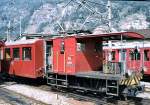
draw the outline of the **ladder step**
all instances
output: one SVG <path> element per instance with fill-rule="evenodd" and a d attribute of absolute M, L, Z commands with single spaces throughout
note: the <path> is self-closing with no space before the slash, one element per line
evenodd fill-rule
<path fill-rule="evenodd" d="M 67 80 L 59 79 L 56 80 L 58 81 L 62 81 L 67 82 Z"/>
<path fill-rule="evenodd" d="M 118 96 L 118 94 L 108 93 L 107 94 L 107 95 Z"/>
<path fill-rule="evenodd" d="M 56 86 L 56 84 L 48 83 L 47 84 L 49 85 Z"/>
<path fill-rule="evenodd" d="M 47 79 L 52 80 L 56 80 L 56 78 L 47 77 Z M 62 81 L 67 82 L 67 80 L 61 79 L 57 79 L 57 81 Z"/>
<path fill-rule="evenodd" d="M 56 85 L 59 87 L 67 87 L 67 85 Z"/>
<path fill-rule="evenodd" d="M 47 77 L 47 84 L 50 85 L 58 87 L 66 87 L 67 89 L 68 85 L 68 81 L 67 78 L 58 78 L 59 76 L 58 77 L 56 73 L 56 75 L 52 72 L 48 71 L 47 74 L 46 79 Z M 51 81 L 52 80 L 54 81 Z"/>
<path fill-rule="evenodd" d="M 61 87 L 67 87 L 67 85 L 59 85 L 55 84 L 47 83 L 48 85 Z"/>
<path fill-rule="evenodd" d="M 46 78 L 49 79 L 54 79 L 56 78 L 48 77 Z"/>
<path fill-rule="evenodd" d="M 109 95 L 118 96 L 119 92 L 119 85 L 117 80 L 115 84 L 113 84 L 112 85 L 111 80 L 106 80 L 106 94 Z M 115 90 L 114 91 L 114 89 L 115 89 Z"/>
<path fill-rule="evenodd" d="M 106 86 L 109 88 L 119 88 L 116 86 Z"/>

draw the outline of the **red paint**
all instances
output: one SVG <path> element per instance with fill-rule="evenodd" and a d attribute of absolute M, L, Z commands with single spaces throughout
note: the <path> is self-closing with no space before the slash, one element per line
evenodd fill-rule
<path fill-rule="evenodd" d="M 102 70 L 103 62 L 102 43 L 103 37 L 108 37 L 106 38 L 113 37 L 119 37 L 119 39 L 121 35 L 126 38 L 142 38 L 144 37 L 136 33 L 124 32 L 122 33 L 100 34 L 96 35 L 79 35 L 62 37 L 54 38 L 54 39 L 49 38 L 48 41 L 51 41 L 53 46 L 52 51 L 53 51 L 52 70 L 54 72 L 63 75 L 65 74 L 72 75 L 79 72 L 85 72 L 98 70 Z M 14 75 L 31 78 L 35 78 L 43 76 L 44 72 L 45 65 L 44 64 L 45 61 L 44 56 L 45 58 L 44 49 L 44 43 L 45 39 L 41 39 L 31 44 L 24 44 L 8 45 L 4 47 L 6 48 L 10 48 L 11 52 L 11 59 L 4 59 L 3 66 L 2 64 L 3 71 L 7 72 Z M 24 47 L 31 47 L 31 53 L 32 59 L 30 60 L 23 60 L 22 57 L 22 52 L 23 54 L 22 48 Z M 12 57 L 13 53 L 13 48 L 17 48 L 16 47 L 20 48 L 20 59 L 16 60 L 15 61 Z M 82 51 L 77 51 L 77 43 L 84 43 L 86 48 Z M 117 62 L 119 61 L 119 51 L 118 51 L 113 50 L 116 52 L 115 58 L 117 59 L 113 60 Z M 95 45 L 97 42 L 99 45 L 99 50 L 96 50 L 96 46 Z"/>
<path fill-rule="evenodd" d="M 132 71 L 139 72 L 143 69 L 141 68 L 144 67 L 144 74 L 149 75 L 150 75 L 150 59 L 148 60 L 149 61 L 147 61 L 142 58 L 143 56 L 143 51 L 145 50 L 149 50 L 148 57 L 150 58 L 150 53 L 150 48 L 139 48 L 140 52 L 139 51 L 140 55 L 140 59 L 138 60 L 131 60 L 131 57 L 130 52 L 136 49 L 132 48 L 125 48 L 127 49 L 122 49 L 124 50 L 126 50 L 126 70 L 131 70 Z M 120 57 L 118 51 L 119 50 L 121 50 L 121 49 L 113 49 L 111 50 L 116 52 L 115 58 L 116 56 L 116 59 L 114 60 L 111 61 L 113 62 L 119 62 Z M 108 49 L 104 49 L 104 53 L 105 51 L 104 55 L 105 59 L 108 55 Z"/>
<path fill-rule="evenodd" d="M 66 38 L 57 38 L 53 40 L 53 51 L 54 55 L 53 58 L 54 72 L 62 74 L 66 74 L 65 73 L 73 75 L 74 74 L 78 72 L 83 72 L 95 70 L 102 70 L 102 55 L 101 50 L 97 52 L 95 50 L 95 42 L 96 40 L 84 39 L 81 39 L 79 40 L 85 42 L 85 51 L 77 51 L 77 45 L 78 39 L 74 37 L 68 37 Z M 61 54 L 61 43 L 64 42 L 65 48 L 64 54 Z M 101 44 L 101 41 L 100 42 Z"/>
<path fill-rule="evenodd" d="M 82 39 L 89 38 L 94 38 L 94 37 L 99 38 L 106 37 L 104 38 L 108 37 L 106 38 L 114 37 L 119 37 L 120 40 L 122 34 L 122 37 L 126 38 L 129 39 L 127 38 L 132 39 L 144 39 L 144 36 L 140 34 L 133 32 L 119 32 L 117 33 L 113 33 L 99 34 L 86 35 L 82 36 L 83 35 L 79 36 L 81 35 L 78 36 L 77 34 L 76 38 L 84 38 Z M 116 38 L 116 39 L 117 39 L 118 38 Z"/>
<path fill-rule="evenodd" d="M 3 63 L 3 67 L 2 68 L 3 72 L 6 72 L 13 75 L 20 76 L 24 77 L 35 78 L 43 76 L 43 69 L 41 68 L 44 68 L 43 53 L 43 40 L 39 40 L 34 43 L 32 44 L 26 44 L 20 45 L 22 44 L 14 45 L 10 45 L 3 47 L 6 48 L 10 48 L 11 55 L 11 59 L 7 59 L 5 58 Z M 24 60 L 22 59 L 22 55 L 23 51 L 21 50 L 25 47 L 30 47 L 31 49 L 31 58 L 32 56 L 31 60 Z M 20 54 L 19 52 L 20 58 L 21 59 L 14 59 L 13 56 L 13 48 L 19 48 L 20 50 Z"/>
<path fill-rule="evenodd" d="M 89 40 L 89 39 L 85 41 L 85 50 L 83 51 L 76 51 L 76 71 L 79 72 L 83 72 L 97 70 L 102 70 L 102 58 L 103 60 L 101 49 L 98 50 L 100 51 L 96 51 L 95 48 L 95 41 L 97 40 L 92 41 L 94 40 Z M 101 40 L 100 42 L 99 40 L 100 43 L 98 44 L 101 44 Z M 99 46 L 103 47 L 101 45 Z"/>
<path fill-rule="evenodd" d="M 74 74 L 75 72 L 75 47 L 76 47 L 75 45 L 76 41 L 75 43 L 75 38 L 73 37 L 70 37 L 66 38 L 57 38 L 53 40 L 53 64 L 54 72 L 59 73 L 66 74 L 64 73 L 70 74 Z M 61 44 L 64 43 L 64 48 L 65 48 L 64 52 L 61 52 Z"/>

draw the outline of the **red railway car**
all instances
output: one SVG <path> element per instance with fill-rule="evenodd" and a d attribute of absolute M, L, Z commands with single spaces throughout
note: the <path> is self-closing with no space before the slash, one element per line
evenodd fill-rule
<path fill-rule="evenodd" d="M 123 53 L 123 58 L 126 62 L 126 66 L 128 68 L 126 68 L 127 70 L 132 72 L 133 71 L 140 71 L 142 69 L 144 71 L 144 75 L 147 76 L 149 76 L 150 74 L 150 42 L 148 41 L 135 41 L 131 42 L 123 42 L 125 43 L 117 42 L 112 42 L 113 46 L 111 46 L 111 51 L 110 48 L 107 46 L 105 46 L 104 49 L 104 54 L 105 58 L 115 62 L 117 62 L 121 60 L 121 56 L 120 52 L 122 49 Z M 106 58 L 106 56 L 108 56 L 109 54 L 109 58 Z"/>
<path fill-rule="evenodd" d="M 42 39 L 29 39 L 27 40 L 19 40 L 12 42 L 7 42 L 5 43 L 4 52 L 4 59 L 2 68 L 2 72 L 3 72 L 18 76 L 31 78 L 35 78 L 43 76 L 44 64 L 44 56 L 43 43 L 44 43 Z"/>
<path fill-rule="evenodd" d="M 143 75 L 139 72 L 135 72 L 131 77 L 126 75 L 126 69 L 123 62 L 103 62 L 103 47 L 101 42 L 111 40 L 119 40 L 123 38 L 128 40 L 129 39 L 140 39 L 145 38 L 141 35 L 136 33 L 130 32 L 120 32 L 122 33 L 117 33 L 99 34 L 95 35 L 91 34 L 77 34 L 61 37 L 50 38 L 46 38 L 38 39 L 39 38 L 31 39 L 17 40 L 17 41 L 6 43 L 4 50 L 4 65 L 8 65 L 3 67 L 3 72 L 7 72 L 7 73 L 23 77 L 34 78 L 45 76 L 47 80 L 47 84 L 56 87 L 60 87 L 69 88 L 87 91 L 104 92 L 109 95 L 114 95 L 118 96 L 119 94 L 124 92 L 125 88 L 127 88 L 127 94 L 131 89 L 135 90 L 134 94 L 136 93 L 139 81 Z M 137 81 L 134 81 L 136 77 Z M 131 85 L 137 85 L 133 87 Z"/>

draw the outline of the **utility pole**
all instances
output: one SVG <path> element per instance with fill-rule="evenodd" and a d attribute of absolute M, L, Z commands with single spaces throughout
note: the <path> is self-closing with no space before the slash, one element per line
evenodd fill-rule
<path fill-rule="evenodd" d="M 20 18 L 20 38 L 22 34 L 22 26 L 21 19 L 21 15 Z"/>
<path fill-rule="evenodd" d="M 111 0 L 108 0 L 108 6 L 107 4 L 108 12 L 108 22 L 110 33 L 111 31 L 112 26 L 111 21 L 111 17 L 112 19 L 111 13 L 112 15 L 111 10 Z"/>
<path fill-rule="evenodd" d="M 7 26 L 7 40 L 9 43 L 10 40 L 10 20 Z"/>

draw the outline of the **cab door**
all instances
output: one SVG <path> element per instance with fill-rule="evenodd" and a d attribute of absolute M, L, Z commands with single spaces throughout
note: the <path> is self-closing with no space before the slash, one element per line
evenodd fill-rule
<path fill-rule="evenodd" d="M 56 38 L 58 39 L 54 39 L 53 42 L 53 69 L 55 73 L 63 73 L 64 71 L 64 59 L 65 55 L 64 57 L 65 51 L 64 47 L 65 45 L 64 40 L 63 42 L 61 38 Z"/>
<path fill-rule="evenodd" d="M 52 71 L 53 69 L 53 45 L 51 41 L 47 41 L 46 44 L 46 71 Z"/>

